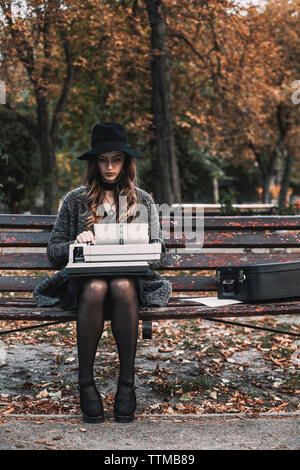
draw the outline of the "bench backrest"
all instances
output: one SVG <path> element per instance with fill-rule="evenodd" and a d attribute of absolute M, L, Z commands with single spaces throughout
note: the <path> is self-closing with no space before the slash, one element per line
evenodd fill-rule
<path fill-rule="evenodd" d="M 168 254 L 166 262 L 159 268 L 173 284 L 173 291 L 212 291 L 216 289 L 214 273 L 216 267 L 228 265 L 268 263 L 273 262 L 295 261 L 300 259 L 300 216 L 209 216 L 204 218 L 204 245 L 195 246 L 190 252 L 182 249 L 184 245 L 181 239 L 174 239 L 174 231 L 178 223 L 178 219 L 160 218 L 161 226 L 165 237 Z M 48 260 L 45 251 L 56 217 L 52 215 L 27 215 L 5 214 L 0 216 L 0 269 L 2 273 L 0 280 L 0 292 L 31 292 L 41 279 L 49 275 L 55 268 Z M 184 233 L 185 239 L 193 239 L 193 232 Z M 182 271 L 192 271 L 194 275 L 183 275 Z M 176 276 L 167 276 L 166 270 L 171 274 L 176 270 Z M 190 221 L 197 227 L 196 219 Z"/>

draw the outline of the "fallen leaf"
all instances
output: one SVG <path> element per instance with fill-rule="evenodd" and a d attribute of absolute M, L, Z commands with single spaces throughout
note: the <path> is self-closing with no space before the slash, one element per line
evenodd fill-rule
<path fill-rule="evenodd" d="M 160 405 L 162 404 L 158 403 L 154 405 L 151 405 L 150 408 L 152 410 L 158 409 L 162 406 Z"/>
<path fill-rule="evenodd" d="M 176 410 L 182 411 L 185 410 L 185 406 L 181 403 L 176 404 L 174 407 Z"/>
<path fill-rule="evenodd" d="M 174 414 L 174 410 L 170 407 L 168 407 L 165 411 L 165 412 L 170 414 Z"/>
<path fill-rule="evenodd" d="M 36 398 L 44 398 L 48 396 L 48 392 L 47 389 L 44 389 L 36 395 Z"/>

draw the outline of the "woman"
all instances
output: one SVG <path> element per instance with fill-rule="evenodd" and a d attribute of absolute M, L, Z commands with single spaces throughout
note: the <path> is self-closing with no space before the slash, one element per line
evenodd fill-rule
<path fill-rule="evenodd" d="M 41 283 L 33 293 L 39 306 L 49 306 L 59 303 L 61 307 L 67 310 L 77 309 L 77 346 L 78 350 L 80 403 L 84 420 L 88 422 L 102 422 L 104 417 L 102 400 L 94 382 L 93 367 L 97 346 L 103 332 L 105 312 L 110 312 L 112 331 L 116 341 L 120 365 L 120 372 L 114 406 L 114 417 L 117 422 L 128 422 L 133 420 L 136 407 L 134 365 L 136 353 L 139 315 L 139 306 L 166 306 L 172 291 L 171 283 L 151 269 L 160 264 L 163 259 L 149 264 L 151 275 L 70 279 L 65 269 L 68 259 L 69 245 L 77 242 L 82 243 L 95 242 L 93 223 L 116 223 L 123 221 L 130 223 L 148 223 L 150 239 L 159 239 L 164 247 L 158 216 L 152 197 L 136 185 L 136 158 L 143 157 L 139 152 L 129 147 L 125 130 L 121 124 L 112 122 L 104 122 L 96 125 L 93 130 L 91 150 L 76 158 L 89 161 L 84 186 L 75 189 L 66 195 L 61 206 L 47 249 L 48 259 L 61 269 Z M 127 196 L 127 208 L 120 210 L 119 196 Z M 139 203 L 148 209 L 138 214 L 135 210 Z"/>

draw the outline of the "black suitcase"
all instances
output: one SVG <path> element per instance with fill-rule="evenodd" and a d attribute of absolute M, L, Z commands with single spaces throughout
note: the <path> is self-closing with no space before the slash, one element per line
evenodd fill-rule
<path fill-rule="evenodd" d="M 218 294 L 218 298 L 223 299 L 232 299 L 246 301 L 281 299 L 300 297 L 300 260 L 293 262 L 273 263 L 239 266 L 232 266 L 218 267 L 216 273 Z"/>

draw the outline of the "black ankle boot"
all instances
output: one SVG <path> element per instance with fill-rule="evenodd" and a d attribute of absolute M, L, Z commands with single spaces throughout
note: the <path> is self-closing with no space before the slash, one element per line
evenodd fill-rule
<path fill-rule="evenodd" d="M 95 384 L 94 380 L 88 381 L 90 382 L 83 383 L 79 385 L 80 395 L 80 405 L 82 412 L 82 416 L 85 422 L 92 423 L 98 423 L 104 421 L 104 414 L 102 401 L 101 396 L 98 391 Z M 86 388 L 92 386 L 95 388 L 98 399 L 89 400 L 82 397 L 82 393 Z"/>
<path fill-rule="evenodd" d="M 134 385 L 135 384 L 119 380 L 117 392 L 115 396 L 114 411 L 114 415 L 115 421 L 125 423 L 133 421 L 136 407 L 136 398 Z"/>

